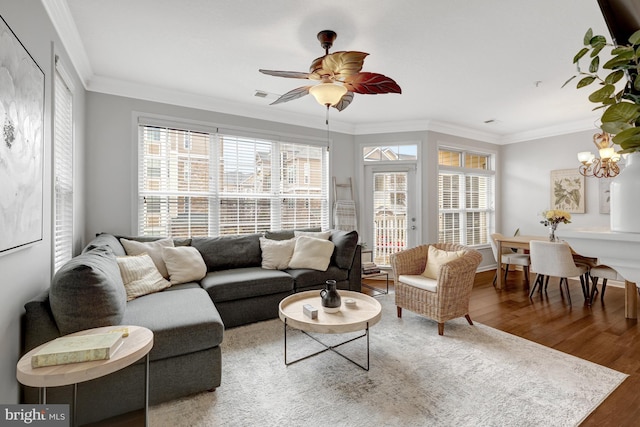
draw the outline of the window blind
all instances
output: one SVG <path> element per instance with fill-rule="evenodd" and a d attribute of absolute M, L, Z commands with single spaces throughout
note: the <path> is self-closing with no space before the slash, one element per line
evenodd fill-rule
<path fill-rule="evenodd" d="M 54 195 L 54 228 L 53 232 L 54 242 L 54 272 L 73 256 L 73 196 L 74 192 L 73 185 L 73 95 L 65 78 L 66 74 L 60 64 L 56 60 L 56 70 L 54 78 L 54 109 L 53 160 Z"/>
<path fill-rule="evenodd" d="M 289 228 L 328 227 L 327 151 L 324 147 L 217 133 L 162 127 L 155 124 L 139 124 L 138 193 L 138 232 L 143 235 L 183 237 L 200 236 L 217 236 L 227 234 L 247 234 Z"/>

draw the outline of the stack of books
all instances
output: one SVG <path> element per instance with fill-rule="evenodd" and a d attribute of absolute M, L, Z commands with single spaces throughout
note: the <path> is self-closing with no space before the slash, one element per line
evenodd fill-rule
<path fill-rule="evenodd" d="M 362 265 L 362 274 L 365 275 L 379 273 L 381 272 L 380 268 L 373 262 L 363 262 Z"/>

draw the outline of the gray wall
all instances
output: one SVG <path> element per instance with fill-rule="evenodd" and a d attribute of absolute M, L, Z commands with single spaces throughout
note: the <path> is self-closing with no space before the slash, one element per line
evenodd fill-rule
<path fill-rule="evenodd" d="M 75 229 L 81 231 L 74 233 L 74 244 L 77 249 L 81 246 L 84 227 L 83 173 L 85 92 L 82 85 L 73 71 L 71 64 L 40 0 L 0 0 L 0 14 L 44 72 L 45 76 L 44 194 L 43 240 L 29 247 L 0 256 L 0 270 L 2 281 L 0 288 L 0 403 L 17 403 L 19 394 L 16 378 L 16 364 L 19 358 L 21 344 L 20 340 L 21 320 L 24 303 L 49 286 L 52 273 L 52 219 L 51 114 L 53 63 L 53 49 L 60 56 L 75 79 L 74 113 L 76 122 L 75 134 L 76 150 L 76 171 L 75 175 L 76 189 L 75 201 L 78 208 L 75 213 Z"/>
<path fill-rule="evenodd" d="M 510 234 L 519 227 L 522 234 L 544 235 L 548 232 L 541 222 L 540 212 L 550 208 L 550 174 L 552 170 L 578 169 L 577 153 L 581 151 L 596 151 L 592 141 L 592 135 L 597 132 L 595 130 L 546 138 L 503 146 L 498 166 L 501 173 L 501 197 L 498 207 L 500 218 L 498 230 L 504 234 Z M 558 225 L 564 229 L 587 227 L 609 227 L 609 214 L 599 214 L 599 178 L 585 178 L 585 214 L 572 214 L 572 223 Z"/>

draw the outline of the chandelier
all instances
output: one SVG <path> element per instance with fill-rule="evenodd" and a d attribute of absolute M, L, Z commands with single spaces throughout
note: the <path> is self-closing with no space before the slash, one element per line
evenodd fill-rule
<path fill-rule="evenodd" d="M 605 178 L 614 177 L 619 174 L 620 169 L 617 163 L 620 159 L 620 154 L 615 151 L 609 133 L 604 132 L 594 134 L 593 141 L 597 148 L 599 157 L 588 151 L 580 152 L 577 155 L 580 162 L 579 172 L 584 176 L 588 177 Z"/>

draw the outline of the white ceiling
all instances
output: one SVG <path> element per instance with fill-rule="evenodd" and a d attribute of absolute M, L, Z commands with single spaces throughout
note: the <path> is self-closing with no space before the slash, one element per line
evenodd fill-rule
<path fill-rule="evenodd" d="M 308 83 L 304 80 L 280 78 L 258 73 L 259 68 L 306 72 L 312 60 L 324 54 L 315 36 L 320 30 L 331 29 L 339 34 L 331 51 L 348 50 L 368 51 L 363 70 L 385 74 L 402 86 L 402 94 L 356 95 L 351 105 L 341 113 L 331 108 L 330 119 L 332 129 L 356 134 L 388 131 L 432 129 L 498 143 L 504 143 L 593 128 L 596 115 L 587 99 L 589 89 L 575 90 L 575 86 L 560 88 L 575 71 L 570 59 L 582 46 L 582 36 L 588 28 L 609 36 L 596 0 L 327 0 L 322 1 L 294 0 L 43 0 L 88 90 L 128 96 L 320 128 L 325 127 L 325 111 L 309 96 L 280 105 L 268 106 L 274 100 L 254 97 L 256 89 L 278 95 Z"/>

